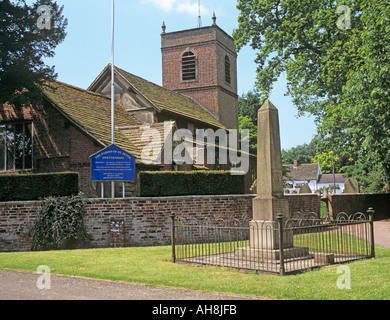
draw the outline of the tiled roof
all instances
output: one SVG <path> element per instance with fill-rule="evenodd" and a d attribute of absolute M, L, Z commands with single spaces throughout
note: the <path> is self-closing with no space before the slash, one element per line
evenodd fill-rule
<path fill-rule="evenodd" d="M 214 127 L 226 129 L 226 127 L 219 122 L 211 113 L 199 104 L 190 98 L 172 91 L 153 83 L 127 72 L 117 67 L 115 68 L 121 75 L 150 101 L 161 110 L 165 111 L 208 124 Z"/>
<path fill-rule="evenodd" d="M 285 166 L 289 169 L 289 173 L 287 174 L 288 178 L 286 179 L 290 178 L 295 181 L 316 180 L 319 178 L 319 171 L 320 167 L 319 164 L 315 163 L 316 164 L 299 164 L 296 168 L 295 166 L 291 164 Z"/>
<path fill-rule="evenodd" d="M 164 140 L 165 135 L 170 133 L 173 129 L 176 123 L 172 121 L 166 121 L 168 122 L 154 124 L 150 125 L 146 125 L 127 127 L 122 127 L 118 128 L 120 131 L 132 144 L 135 147 L 139 150 L 145 150 L 145 154 L 147 152 L 146 150 L 150 151 L 149 154 L 140 155 L 156 163 L 161 162 L 160 156 L 164 146 L 165 141 Z M 158 150 L 158 152 L 152 152 Z"/>
<path fill-rule="evenodd" d="M 49 83 L 52 89 L 43 86 L 42 90 L 44 94 L 58 110 L 84 131 L 104 145 L 107 146 L 111 144 L 111 100 L 105 96 L 81 89 L 58 81 L 54 81 Z M 123 127 L 140 126 L 139 122 L 125 111 L 122 107 L 116 104 L 115 107 L 115 144 L 138 158 L 141 156 L 141 150 L 138 145 L 128 138 L 118 127 Z"/>
<path fill-rule="evenodd" d="M 333 174 L 323 174 L 320 179 L 319 183 L 322 184 L 333 184 Z M 346 178 L 344 178 L 342 174 L 335 174 L 335 183 L 346 183 L 344 182 L 348 179 Z"/>

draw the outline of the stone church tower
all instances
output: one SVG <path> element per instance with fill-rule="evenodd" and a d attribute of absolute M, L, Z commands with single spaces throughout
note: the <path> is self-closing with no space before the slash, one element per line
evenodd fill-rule
<path fill-rule="evenodd" d="M 163 23 L 161 38 L 163 87 L 192 98 L 204 107 L 229 129 L 238 129 L 238 106 L 237 83 L 237 54 L 233 38 L 216 25 L 216 19 L 214 14 L 212 26 L 167 33 Z"/>

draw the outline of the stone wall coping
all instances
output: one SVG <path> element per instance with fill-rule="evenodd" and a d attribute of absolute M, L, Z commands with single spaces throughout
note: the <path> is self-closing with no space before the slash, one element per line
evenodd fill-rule
<path fill-rule="evenodd" d="M 106 202 L 125 201 L 129 200 L 134 201 L 147 201 L 170 200 L 174 200 L 197 199 L 206 199 L 237 198 L 241 198 L 254 197 L 257 195 L 251 194 L 238 194 L 240 195 L 234 194 L 236 195 L 200 195 L 180 196 L 158 197 L 135 197 L 117 198 L 111 199 L 113 198 L 87 198 L 88 202 L 99 202 L 104 201 Z M 14 201 L 0 202 L 0 206 L 3 205 L 36 204 L 40 204 L 44 200 L 35 200 L 31 201 Z"/>
<path fill-rule="evenodd" d="M 0 206 L 3 205 L 17 205 L 24 204 L 22 205 L 35 204 L 41 204 L 42 202 L 42 200 L 23 201 L 22 200 L 20 201 L 6 201 L 0 202 Z"/>
<path fill-rule="evenodd" d="M 114 199 L 108 198 L 88 198 L 88 202 L 99 202 L 103 201 L 107 202 L 124 201 L 144 201 L 175 200 L 198 199 L 212 199 L 235 198 L 243 198 L 256 197 L 256 194 L 235 194 L 231 195 L 200 195 L 178 196 L 154 197 L 137 197 L 115 198 Z M 43 200 L 34 200 L 32 201 L 18 201 L 0 202 L 0 206 L 3 205 L 7 205 L 30 204 L 40 204 Z M 285 195 L 286 197 L 303 196 L 299 194 L 295 195 Z M 313 194 L 305 194 L 304 196 L 317 196 L 319 195 Z"/>
<path fill-rule="evenodd" d="M 87 199 L 91 202 L 108 201 L 124 201 L 128 200 L 135 201 L 148 201 L 171 200 L 175 200 L 198 199 L 212 199 L 235 198 L 241 198 L 254 197 L 257 195 L 251 194 L 238 194 L 240 195 L 234 194 L 236 195 L 199 195 L 181 196 L 177 196 L 155 197 L 137 197 L 115 198 L 114 199 L 108 198 L 91 198 Z"/>

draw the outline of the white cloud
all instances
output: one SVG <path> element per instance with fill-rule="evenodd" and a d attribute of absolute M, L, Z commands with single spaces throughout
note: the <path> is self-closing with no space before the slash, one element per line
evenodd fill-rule
<path fill-rule="evenodd" d="M 177 0 L 142 0 L 143 3 L 150 3 L 154 5 L 156 5 L 161 9 L 165 11 L 171 11 L 173 10 L 173 6 Z"/>
<path fill-rule="evenodd" d="M 156 6 L 160 9 L 167 12 L 173 12 L 171 11 L 182 13 L 187 13 L 193 15 L 198 15 L 198 2 L 195 0 L 181 0 L 142 0 L 141 3 L 150 4 Z M 209 11 L 205 6 L 201 5 L 200 7 L 202 16 L 210 13 L 210 9 Z"/>
<path fill-rule="evenodd" d="M 199 11 L 198 3 L 191 3 L 188 1 L 185 3 L 179 3 L 176 9 L 179 12 L 187 13 L 195 15 L 196 14 L 197 15 Z M 201 4 L 200 9 L 201 15 L 205 15 L 209 13 L 209 10 L 205 7 L 202 5 Z"/>

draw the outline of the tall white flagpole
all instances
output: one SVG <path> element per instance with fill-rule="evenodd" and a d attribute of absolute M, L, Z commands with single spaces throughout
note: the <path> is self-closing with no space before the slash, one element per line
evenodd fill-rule
<path fill-rule="evenodd" d="M 114 75 L 114 48 L 115 20 L 115 5 L 114 0 L 112 0 L 112 44 L 111 53 L 112 57 L 111 70 L 111 137 L 112 135 L 111 140 L 112 145 L 115 144 L 115 140 L 114 129 L 115 125 L 114 124 L 115 119 L 114 114 L 115 96 Z M 115 199 L 115 184 L 113 180 L 111 183 L 111 197 Z"/>
<path fill-rule="evenodd" d="M 112 0 L 112 46 L 111 53 L 112 57 L 111 70 L 111 128 L 111 141 L 113 145 L 115 143 L 114 130 L 114 120 L 115 122 L 114 113 L 114 106 L 115 96 L 114 75 L 114 45 L 115 19 L 115 7 L 114 0 Z"/>

